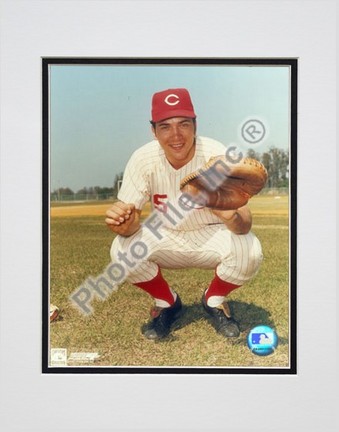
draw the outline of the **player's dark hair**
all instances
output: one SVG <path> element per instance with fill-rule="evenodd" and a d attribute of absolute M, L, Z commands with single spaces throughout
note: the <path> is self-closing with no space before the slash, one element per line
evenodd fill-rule
<path fill-rule="evenodd" d="M 153 128 L 156 129 L 156 122 L 154 122 L 151 120 L 150 122 Z M 196 118 L 192 118 L 193 124 L 195 128 L 196 126 Z"/>

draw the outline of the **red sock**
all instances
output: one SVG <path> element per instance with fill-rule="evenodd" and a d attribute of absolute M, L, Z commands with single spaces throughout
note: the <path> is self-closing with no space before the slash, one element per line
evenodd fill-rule
<path fill-rule="evenodd" d="M 213 307 L 217 306 L 213 304 L 211 304 L 216 302 L 220 304 L 222 303 L 222 301 L 221 297 L 225 297 L 232 291 L 240 286 L 241 285 L 236 285 L 229 282 L 223 281 L 223 280 L 219 278 L 217 274 L 215 274 L 215 276 L 206 292 L 205 291 L 205 296 L 207 303 L 208 304 Z M 212 297 L 219 297 L 219 299 L 216 298 L 210 301 L 210 305 L 207 301 Z"/>
<path fill-rule="evenodd" d="M 136 283 L 132 284 L 142 289 L 148 293 L 156 300 L 161 300 L 167 302 L 170 306 L 174 304 L 175 300 L 172 291 L 162 275 L 160 269 L 159 268 L 158 274 L 154 278 L 150 280 L 145 282 Z"/>

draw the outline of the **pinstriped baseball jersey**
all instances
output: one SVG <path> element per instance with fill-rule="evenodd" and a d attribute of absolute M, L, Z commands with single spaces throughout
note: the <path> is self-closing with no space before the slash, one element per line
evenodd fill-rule
<path fill-rule="evenodd" d="M 196 145 L 194 157 L 184 166 L 178 170 L 174 169 L 168 161 L 163 150 L 156 139 L 137 149 L 132 155 L 125 169 L 123 181 L 121 188 L 118 195 L 118 199 L 124 202 L 135 204 L 137 209 L 141 209 L 146 202 L 150 200 L 152 205 L 152 210 L 159 210 L 159 217 L 162 218 L 163 226 L 178 230 L 194 230 L 207 225 L 221 223 L 220 219 L 216 216 L 208 208 L 196 209 L 191 210 L 182 218 L 177 218 L 174 223 L 166 217 L 168 201 L 182 214 L 182 210 L 178 204 L 178 200 L 181 195 L 180 188 L 180 182 L 182 178 L 199 168 L 208 161 L 210 157 L 225 154 L 226 148 L 223 144 L 213 139 L 200 136 L 196 138 Z M 175 211 L 170 217 L 175 219 Z"/>
<path fill-rule="evenodd" d="M 238 235 L 233 233 L 208 208 L 184 210 L 178 203 L 178 199 L 181 195 L 180 188 L 180 180 L 203 165 L 213 156 L 225 154 L 227 148 L 219 142 L 209 138 L 197 137 L 194 158 L 181 168 L 176 171 L 166 159 L 165 154 L 158 142 L 154 140 L 135 151 L 132 155 L 126 167 L 122 186 L 118 195 L 119 200 L 128 203 L 134 203 L 139 210 L 149 199 L 155 212 L 150 215 L 154 222 L 144 222 L 143 227 L 130 237 L 116 236 L 111 246 L 111 259 L 124 267 L 127 281 L 131 283 L 138 283 L 152 280 L 158 274 L 158 268 L 182 268 L 191 267 L 215 269 L 220 279 L 240 286 L 254 276 L 258 270 L 262 259 L 261 244 L 253 233 Z M 163 307 L 162 300 L 157 299 L 158 305 Z"/>

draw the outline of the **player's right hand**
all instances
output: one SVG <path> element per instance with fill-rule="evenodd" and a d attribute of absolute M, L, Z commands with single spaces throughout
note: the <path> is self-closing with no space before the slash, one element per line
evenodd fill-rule
<path fill-rule="evenodd" d="M 138 230 L 140 226 L 139 218 L 140 212 L 139 210 L 136 210 L 134 204 L 125 203 L 121 201 L 117 201 L 111 208 L 107 210 L 106 215 L 105 221 L 109 229 L 114 232 L 121 235 L 128 236 L 132 234 Z"/>

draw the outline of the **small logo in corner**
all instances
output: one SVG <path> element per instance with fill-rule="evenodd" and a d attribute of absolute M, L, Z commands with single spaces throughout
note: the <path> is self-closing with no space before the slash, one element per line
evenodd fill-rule
<path fill-rule="evenodd" d="M 51 348 L 50 353 L 50 366 L 67 366 L 67 349 L 65 348 Z"/>
<path fill-rule="evenodd" d="M 265 325 L 261 325 L 254 328 L 250 331 L 247 337 L 247 344 L 252 353 L 261 356 L 266 356 L 272 354 L 275 350 L 278 344 L 278 337 L 276 332 L 270 327 Z"/>

